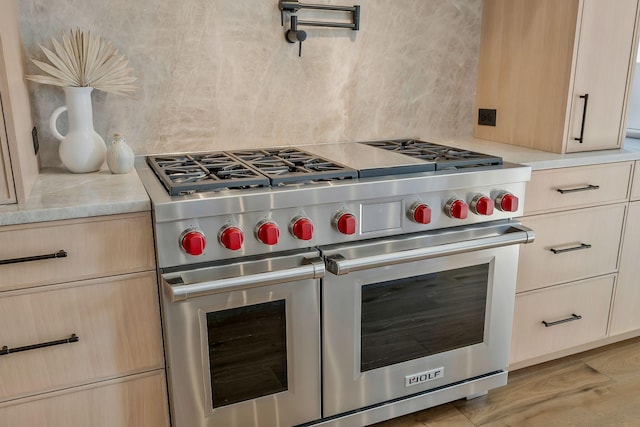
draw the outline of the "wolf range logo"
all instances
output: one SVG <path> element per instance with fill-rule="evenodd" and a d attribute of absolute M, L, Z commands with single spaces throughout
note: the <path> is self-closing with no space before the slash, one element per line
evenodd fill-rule
<path fill-rule="evenodd" d="M 439 379 L 444 377 L 444 367 L 439 368 L 406 376 L 405 377 L 405 387 L 409 387 L 417 385 L 422 383 Z"/>

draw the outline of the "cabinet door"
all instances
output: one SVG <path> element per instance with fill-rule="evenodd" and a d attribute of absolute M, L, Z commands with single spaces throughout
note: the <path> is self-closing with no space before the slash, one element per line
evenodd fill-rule
<path fill-rule="evenodd" d="M 29 398 L 14 400 L 0 404 L 0 425 L 10 427 L 34 426 L 43 427 L 159 427 L 169 427 L 165 377 L 163 371 L 157 370 L 146 373 L 103 382 L 94 383 L 86 386 L 67 389 L 53 393 L 37 395 Z"/>
<path fill-rule="evenodd" d="M 633 55 L 634 37 L 638 0 L 618 0 L 611 2 L 600 0 L 584 0 L 583 5 L 573 88 L 570 110 L 569 127 L 567 138 L 567 152 L 573 152 L 615 148 L 620 147 L 624 108 L 629 78 L 630 61 L 636 59 Z M 582 142 L 575 139 L 580 137 L 584 119 L 584 129 Z M 582 97 L 588 94 L 588 100 Z M 587 105 L 585 116 L 585 102 Z"/>
<path fill-rule="evenodd" d="M 512 364 L 601 339 L 605 338 L 612 291 L 615 275 L 608 275 L 519 294 L 516 296 L 510 362 Z"/>
<path fill-rule="evenodd" d="M 9 158 L 7 137 L 5 128 L 2 104 L 2 97 L 0 93 L 0 204 L 16 203 L 14 186 Z"/>
<path fill-rule="evenodd" d="M 611 320 L 610 336 L 634 330 L 640 329 L 640 264 L 638 260 L 640 256 L 640 202 L 632 202 L 629 206 L 620 265 L 619 274 L 614 301 Z"/>

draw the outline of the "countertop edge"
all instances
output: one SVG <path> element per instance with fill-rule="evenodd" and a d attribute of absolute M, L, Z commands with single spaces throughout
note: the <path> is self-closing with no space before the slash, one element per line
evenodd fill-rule
<path fill-rule="evenodd" d="M 504 161 L 530 166 L 533 171 L 568 167 L 583 166 L 619 162 L 640 160 L 640 139 L 626 138 L 622 149 L 612 149 L 564 154 L 560 154 L 531 149 L 523 147 L 470 137 L 445 139 L 434 142 L 502 157 Z"/>
<path fill-rule="evenodd" d="M 40 171 L 33 189 L 25 204 L 21 205 L 8 205 L 0 206 L 0 226 L 4 226 L 82 218 L 150 211 L 151 207 L 151 202 L 135 170 L 125 174 L 112 174 L 107 170 L 103 169 L 95 173 L 83 174 L 73 174 L 61 168 L 45 168 Z"/>

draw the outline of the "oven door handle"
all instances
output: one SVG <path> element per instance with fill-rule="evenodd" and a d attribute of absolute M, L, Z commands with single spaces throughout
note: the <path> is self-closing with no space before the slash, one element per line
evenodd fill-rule
<path fill-rule="evenodd" d="M 164 290 L 166 294 L 172 302 L 182 301 L 193 298 L 225 292 L 229 292 L 251 288 L 293 282 L 308 279 L 315 279 L 324 277 L 325 269 L 324 263 L 320 257 L 310 259 L 306 259 L 303 265 L 296 267 L 278 270 L 201 282 L 195 283 L 186 283 L 182 282 L 180 277 L 168 281 L 166 277 L 162 276 L 162 282 Z"/>
<path fill-rule="evenodd" d="M 334 254 L 326 257 L 327 270 L 336 275 L 345 275 L 351 272 L 428 259 L 459 254 L 512 245 L 530 243 L 534 241 L 535 237 L 533 230 L 521 225 L 510 227 L 501 235 L 462 241 L 414 249 L 350 259 L 347 259 L 340 254 Z"/>

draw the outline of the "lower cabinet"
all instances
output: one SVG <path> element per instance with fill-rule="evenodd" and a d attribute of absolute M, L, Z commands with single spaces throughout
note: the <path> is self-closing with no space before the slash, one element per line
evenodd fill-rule
<path fill-rule="evenodd" d="M 518 294 L 515 303 L 515 310 L 517 314 L 514 318 L 511 363 L 515 363 L 601 339 L 607 336 L 607 323 L 615 277 L 614 275 L 600 277 Z"/>
<path fill-rule="evenodd" d="M 169 418 L 158 292 L 150 212 L 136 213 L 0 227 L 0 426 L 17 427 L 35 426 L 54 427 L 168 427 Z"/>
<path fill-rule="evenodd" d="M 640 198 L 640 190 L 629 184 L 640 180 L 639 162 L 620 162 L 614 163 L 534 171 L 525 196 L 525 215 L 521 222 L 535 231 L 536 239 L 532 244 L 523 246 L 520 251 L 510 363 L 511 370 L 520 368 L 640 335 L 640 210 L 640 200 L 629 202 L 629 196 Z"/>
<path fill-rule="evenodd" d="M 63 388 L 148 370 L 163 368 L 162 343 L 156 286 L 156 276 L 154 271 L 90 281 L 75 282 L 0 293 L 0 325 L 15 323 L 21 327 L 3 331 L 0 346 L 7 346 L 9 353 L 0 357 L 0 401 Z M 12 353 L 18 349 L 55 342 L 60 340 L 69 340 L 69 342 Z M 70 339 L 72 335 L 78 340 Z"/>
<path fill-rule="evenodd" d="M 124 426 L 139 427 L 169 427 L 165 377 L 163 371 L 155 371 L 82 387 L 74 388 L 55 393 L 35 396 L 31 398 L 15 400 L 0 404 L 0 425 L 10 427 L 120 427 Z"/>

